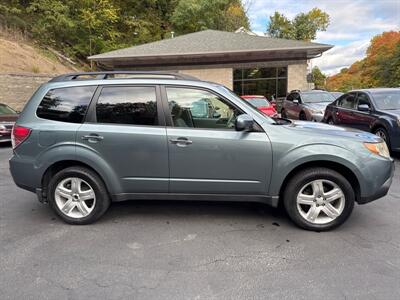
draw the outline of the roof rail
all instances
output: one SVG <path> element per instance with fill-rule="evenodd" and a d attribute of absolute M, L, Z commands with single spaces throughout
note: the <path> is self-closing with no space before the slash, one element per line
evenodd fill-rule
<path fill-rule="evenodd" d="M 192 76 L 179 73 L 170 72 L 154 71 L 100 71 L 98 72 L 82 72 L 70 73 L 62 75 L 53 78 L 48 82 L 57 82 L 77 80 L 100 79 L 112 79 L 117 77 L 114 75 L 132 75 L 128 78 L 142 79 L 155 78 L 165 79 L 188 80 L 200 80 L 197 78 Z"/>

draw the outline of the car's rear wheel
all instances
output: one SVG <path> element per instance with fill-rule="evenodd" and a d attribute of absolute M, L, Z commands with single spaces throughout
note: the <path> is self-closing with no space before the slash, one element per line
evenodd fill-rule
<path fill-rule="evenodd" d="M 303 112 L 302 111 L 299 115 L 299 120 L 301 120 L 306 121 L 307 119 L 306 114 Z"/>
<path fill-rule="evenodd" d="M 390 139 L 388 133 L 385 128 L 381 127 L 377 127 L 379 128 L 374 129 L 373 133 L 378 136 L 382 138 L 386 143 L 389 149 L 391 149 L 390 146 Z"/>
<path fill-rule="evenodd" d="M 332 118 L 329 118 L 327 122 L 329 125 L 334 125 L 334 122 Z"/>
<path fill-rule="evenodd" d="M 283 118 L 287 118 L 287 115 L 285 110 L 283 108 L 281 111 L 281 117 Z"/>
<path fill-rule="evenodd" d="M 344 223 L 350 215 L 354 207 L 355 195 L 353 188 L 347 179 L 339 173 L 333 170 L 325 168 L 311 168 L 300 172 L 290 179 L 284 192 L 283 198 L 286 211 L 295 224 L 307 230 L 320 231 L 324 231 L 332 229 Z"/>
<path fill-rule="evenodd" d="M 92 223 L 102 216 L 108 208 L 110 204 L 110 200 L 105 186 L 103 182 L 96 173 L 89 169 L 79 166 L 66 168 L 60 171 L 50 180 L 48 187 L 48 197 L 49 203 L 53 209 L 62 220 L 70 224 L 88 224 Z"/>

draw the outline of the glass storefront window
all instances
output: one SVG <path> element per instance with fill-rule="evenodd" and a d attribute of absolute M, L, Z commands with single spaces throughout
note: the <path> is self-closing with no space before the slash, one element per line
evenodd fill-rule
<path fill-rule="evenodd" d="M 262 68 L 240 69 L 234 69 L 233 76 L 234 81 L 233 84 L 234 92 L 239 95 L 261 95 L 266 96 L 270 101 L 274 96 L 274 98 L 286 96 L 287 84 L 287 67 L 281 67 L 275 68 Z"/>

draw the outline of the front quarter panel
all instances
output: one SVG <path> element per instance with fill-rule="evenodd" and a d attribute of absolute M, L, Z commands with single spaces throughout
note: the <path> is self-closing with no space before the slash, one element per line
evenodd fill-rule
<path fill-rule="evenodd" d="M 285 126 L 274 126 L 268 125 L 265 129 L 270 138 L 273 149 L 273 164 L 271 180 L 268 194 L 271 196 L 276 196 L 280 194 L 281 188 L 286 178 L 294 170 L 302 165 L 309 163 L 314 163 L 324 166 L 324 163 L 330 162 L 342 165 L 351 171 L 356 177 L 360 186 L 360 192 L 362 197 L 374 194 L 380 187 L 390 176 L 392 160 L 372 154 L 366 149 L 361 141 L 357 141 L 353 139 L 338 138 L 337 136 L 326 134 L 325 135 L 305 133 L 298 131 L 294 132 L 289 128 Z"/>

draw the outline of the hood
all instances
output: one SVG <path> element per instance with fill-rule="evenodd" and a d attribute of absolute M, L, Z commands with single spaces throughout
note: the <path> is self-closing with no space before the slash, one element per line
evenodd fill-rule
<path fill-rule="evenodd" d="M 19 115 L 15 114 L 3 114 L 5 115 L 0 115 L 0 123 L 13 123 L 17 120 Z"/>
<path fill-rule="evenodd" d="M 396 110 L 383 110 L 381 111 L 389 115 L 396 117 L 400 117 L 400 109 Z"/>
<path fill-rule="evenodd" d="M 277 113 L 275 109 L 271 106 L 267 107 L 260 107 L 257 109 L 269 115 L 273 115 Z"/>
<path fill-rule="evenodd" d="M 315 110 L 320 110 L 324 111 L 326 108 L 331 102 L 320 102 L 318 103 L 305 103 L 306 106 L 311 108 Z"/>
<path fill-rule="evenodd" d="M 302 121 L 293 121 L 292 119 L 292 123 L 286 126 L 292 130 L 301 131 L 307 134 L 318 134 L 322 135 L 327 138 L 332 137 L 332 138 L 339 137 L 349 138 L 358 140 L 364 142 L 382 142 L 383 140 L 379 137 L 373 134 L 355 129 L 351 128 L 340 127 L 323 123 L 312 122 Z"/>

